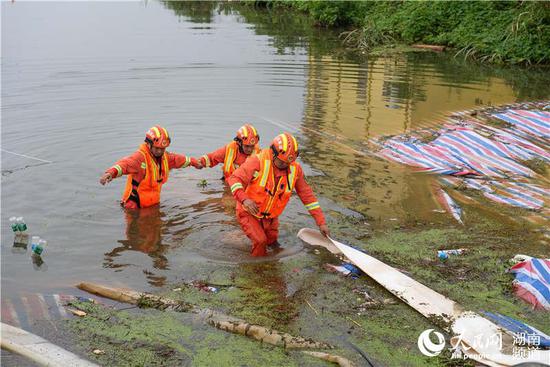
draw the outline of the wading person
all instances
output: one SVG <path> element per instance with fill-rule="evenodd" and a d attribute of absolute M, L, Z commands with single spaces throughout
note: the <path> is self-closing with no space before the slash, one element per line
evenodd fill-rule
<path fill-rule="evenodd" d="M 170 144 L 171 140 L 167 130 L 157 124 L 146 133 L 145 142 L 141 144 L 138 150 L 131 155 L 118 161 L 102 175 L 99 182 L 103 185 L 123 175 L 127 175 L 127 181 L 120 205 L 128 209 L 144 208 L 159 204 L 161 189 L 168 179 L 170 169 L 186 168 L 191 165 L 197 168 L 203 168 L 196 159 L 165 151 Z"/>
<path fill-rule="evenodd" d="M 299 153 L 297 140 L 290 134 L 286 132 L 275 137 L 270 148 L 264 149 L 258 154 L 252 156 L 228 178 L 228 183 L 237 202 L 236 215 L 243 230 L 252 242 L 252 256 L 267 256 L 267 247 L 278 247 L 278 236 L 279 216 L 284 210 L 294 189 L 314 219 L 320 230 L 325 236 L 329 236 L 329 230 L 326 224 L 324 215 L 311 188 L 306 181 L 301 166 L 295 161 Z"/>
<path fill-rule="evenodd" d="M 246 159 L 254 153 L 260 153 L 259 142 L 260 138 L 255 128 L 249 124 L 244 124 L 238 131 L 233 141 L 209 154 L 204 155 L 198 159 L 203 167 L 213 167 L 223 162 L 222 173 L 223 171 L 223 179 L 227 180 L 230 175 L 240 166 L 246 161 Z"/>

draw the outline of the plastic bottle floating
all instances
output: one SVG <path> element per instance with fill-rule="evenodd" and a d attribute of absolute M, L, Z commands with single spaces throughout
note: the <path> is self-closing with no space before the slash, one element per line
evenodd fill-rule
<path fill-rule="evenodd" d="M 33 240 L 32 242 L 31 249 L 33 253 L 40 256 L 43 252 L 47 244 L 47 241 L 43 239 L 41 239 L 37 236 L 33 236 Z M 36 240 L 35 237 L 39 238 Z"/>

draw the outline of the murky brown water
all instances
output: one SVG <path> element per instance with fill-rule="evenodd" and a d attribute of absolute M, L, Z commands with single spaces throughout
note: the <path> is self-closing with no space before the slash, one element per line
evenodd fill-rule
<path fill-rule="evenodd" d="M 134 151 L 151 125 L 161 122 L 173 135 L 172 151 L 198 156 L 229 142 L 245 120 L 256 124 L 265 145 L 284 128 L 298 134 L 302 150 L 301 160 L 316 186 L 322 204 L 328 213 L 362 214 L 378 225 L 415 218 L 453 222 L 451 217 L 432 213 L 436 205 L 428 188 L 428 177 L 412 175 L 407 168 L 362 155 L 368 138 L 436 124 L 450 111 L 549 97 L 550 75 L 536 70 L 502 69 L 476 66 L 441 55 L 423 53 L 363 59 L 344 54 L 334 33 L 315 29 L 298 19 L 272 13 L 213 11 L 215 4 L 192 10 L 187 4 L 133 3 L 2 3 L 2 149 L 54 161 L 50 165 L 2 152 L 2 289 L 5 295 L 18 291 L 66 290 L 82 279 L 143 289 L 187 276 L 200 262 L 250 262 L 248 248 L 233 217 L 233 203 L 221 183 L 219 169 L 174 171 L 165 187 L 161 207 L 130 216 L 117 205 L 125 180 L 101 188 L 98 176 L 117 159 Z M 33 266 L 29 253 L 13 252 L 9 216 L 24 215 L 32 233 L 49 240 L 42 267 Z M 286 249 L 274 258 L 289 257 L 303 250 L 295 235 L 299 228 L 314 225 L 298 199 L 294 199 L 282 218 L 281 237 Z M 209 183 L 205 189 L 196 186 L 204 177 Z"/>

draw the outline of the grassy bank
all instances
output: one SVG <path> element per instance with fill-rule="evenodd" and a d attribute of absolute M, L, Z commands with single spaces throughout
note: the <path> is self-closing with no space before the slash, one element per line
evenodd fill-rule
<path fill-rule="evenodd" d="M 550 2 L 484 2 L 480 1 L 464 2 L 431 2 L 427 1 L 413 2 L 387 2 L 367 1 L 363 2 L 345 1 L 332 2 L 324 1 L 276 1 L 258 1 L 256 5 L 271 8 L 288 8 L 307 14 L 317 25 L 327 27 L 349 27 L 356 30 L 347 37 L 348 46 L 369 50 L 373 47 L 382 44 L 403 43 L 407 44 L 422 43 L 448 46 L 454 49 L 457 55 L 486 62 L 508 64 L 550 64 Z"/>
<path fill-rule="evenodd" d="M 209 293 L 190 285 L 191 278 L 169 286 L 159 293 L 168 298 L 190 302 L 202 308 L 209 308 L 268 327 L 336 345 L 332 352 L 350 359 L 358 365 L 365 364 L 361 357 L 350 345 L 360 348 L 374 362 L 382 366 L 473 366 L 469 362 L 451 360 L 448 351 L 436 358 L 422 356 L 416 346 L 417 337 L 424 329 L 438 327 L 364 275 L 355 280 L 325 271 L 323 264 L 339 262 L 325 250 L 308 249 L 298 255 L 278 262 L 225 265 L 213 263 L 196 269 L 193 278 L 219 287 L 218 293 Z M 471 226 L 417 225 L 390 230 L 376 231 L 370 238 L 356 239 L 362 236 L 356 218 L 342 218 L 331 226 L 334 237 L 349 240 L 378 258 L 407 273 L 424 284 L 473 310 L 499 312 L 526 322 L 542 330 L 548 330 L 548 321 L 545 312 L 536 312 L 512 294 L 511 286 L 512 276 L 504 271 L 509 267 L 508 259 L 522 250 L 518 243 L 537 242 L 537 234 L 526 227 L 515 227 L 486 219 L 484 215 L 470 211 Z M 301 353 L 259 343 L 241 336 L 229 334 L 201 323 L 192 314 L 136 308 L 118 311 L 93 304 L 75 304 L 89 313 L 86 317 L 72 319 L 64 324 L 72 342 L 70 348 L 103 365 L 122 366 L 158 365 L 231 366 L 311 366 L 328 365 Z M 454 257 L 442 264 L 434 255 L 438 248 L 468 247 L 467 255 Z M 368 293 L 375 302 L 365 303 L 364 292 Z M 98 355 L 91 352 L 97 347 L 106 353 Z"/>

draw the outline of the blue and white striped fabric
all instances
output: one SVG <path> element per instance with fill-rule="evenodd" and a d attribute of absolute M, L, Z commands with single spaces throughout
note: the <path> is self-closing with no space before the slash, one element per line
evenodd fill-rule
<path fill-rule="evenodd" d="M 516 275 L 513 284 L 516 295 L 534 306 L 534 308 L 541 309 L 550 310 L 550 259 L 543 259 L 533 258 L 519 263 L 513 266 L 509 271 Z"/>
<path fill-rule="evenodd" d="M 516 110 L 509 110 L 503 113 L 493 114 L 494 117 L 496 117 L 513 125 L 516 129 L 528 134 L 539 137 L 550 138 L 550 113 L 542 111 Z"/>
<path fill-rule="evenodd" d="M 381 157 L 414 167 L 423 172 L 464 178 L 467 187 L 482 191 L 486 198 L 499 203 L 531 210 L 542 210 L 547 202 L 550 191 L 544 187 L 525 181 L 540 180 L 541 176 L 532 170 L 526 162 L 537 159 L 550 164 L 550 112 L 534 110 L 520 110 L 510 109 L 491 116 L 510 123 L 511 127 L 499 128 L 476 121 L 446 123 L 439 131 L 431 130 L 421 131 L 426 135 L 436 137 L 433 141 L 426 142 L 418 135 L 410 134 L 392 137 L 386 140 L 376 141 L 376 145 L 381 148 L 376 154 Z"/>
<path fill-rule="evenodd" d="M 525 340 L 525 344 L 537 348 L 550 348 L 550 336 L 539 330 L 527 324 L 513 318 L 498 313 L 482 312 L 485 316 L 500 326 L 506 329 L 517 336 L 522 336 Z"/>

